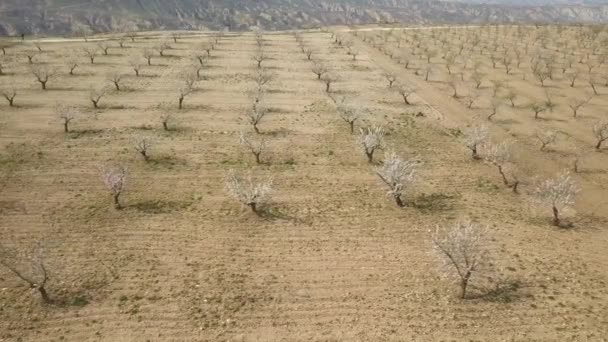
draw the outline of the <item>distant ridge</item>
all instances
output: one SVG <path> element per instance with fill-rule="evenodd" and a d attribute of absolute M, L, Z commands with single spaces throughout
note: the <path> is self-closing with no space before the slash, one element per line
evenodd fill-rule
<path fill-rule="evenodd" d="M 427 23 L 479 23 L 483 22 L 502 23 L 514 22 L 529 23 L 535 22 L 596 23 L 608 23 L 608 4 L 593 4 L 599 0 L 587 0 L 586 4 L 549 6 L 543 5 L 521 6 L 521 1 L 517 0 L 514 5 L 498 4 L 476 4 L 463 2 L 477 2 L 481 0 L 436 1 L 432 0 L 346 0 L 339 1 L 319 0 L 101 0 L 1 0 L 0 5 L 0 35 L 36 34 L 43 35 L 65 35 L 80 31 L 102 32 L 128 30 L 197 29 L 228 29 L 234 31 L 248 30 L 256 25 L 268 30 L 317 27 L 325 25 L 348 24 L 390 23 L 396 22 L 422 24 Z"/>

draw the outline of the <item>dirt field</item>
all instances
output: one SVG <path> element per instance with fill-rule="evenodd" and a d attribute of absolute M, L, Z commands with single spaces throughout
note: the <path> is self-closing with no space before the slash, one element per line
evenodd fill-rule
<path fill-rule="evenodd" d="M 429 83 L 415 73 L 421 63 L 408 69 L 353 33 L 341 32 L 360 53 L 355 60 L 325 32 L 303 32 L 302 38 L 338 77 L 331 96 L 345 98 L 366 113 L 356 127 L 384 126 L 391 151 L 423 161 L 415 186 L 406 196 L 408 207 L 397 207 L 347 128 L 292 33 L 265 33 L 266 67 L 275 74 L 265 98 L 269 113 L 258 126 L 270 145 L 259 166 L 238 142 L 239 131 L 253 132 L 243 113 L 251 106 L 256 42 L 253 34 L 229 35 L 221 38 L 192 94 L 185 98 L 183 110 L 177 109 L 180 74 L 194 63 L 191 54 L 209 36 L 181 37 L 177 43 L 151 34 L 112 48 L 91 65 L 81 49 L 96 42 L 43 42 L 35 61 L 59 68 L 45 91 L 30 73 L 26 53 L 36 47 L 28 43 L 7 49 L 7 55 L 16 56 L 0 77 L 0 87 L 16 87 L 15 108 L 0 102 L 0 229 L 3 245 L 21 249 L 43 240 L 50 278 L 47 288 L 55 303 L 42 305 L 39 295 L 5 268 L 0 268 L 0 341 L 595 341 L 608 340 L 608 238 L 607 153 L 593 150 L 592 124 L 607 114 L 608 88 L 598 83 L 597 94 L 574 119 L 566 103 L 571 96 L 582 96 L 590 90 L 584 79 L 573 89 L 564 81 L 547 81 L 558 107 L 538 121 L 525 105 L 530 98 L 543 99 L 544 91 L 538 82 L 483 64 L 478 67 L 488 75 L 473 109 L 451 96 L 443 69 L 436 68 Z M 443 278 L 431 249 L 431 230 L 465 217 L 490 226 L 492 271 L 480 274 L 467 300 L 457 299 L 455 282 Z M 572 166 L 572 149 L 590 146 L 575 178 L 581 189 L 574 210 L 565 213 L 570 229 L 552 227 L 550 209 L 532 204 L 533 177 L 547 177 Z M 489 124 L 492 140 L 516 139 L 513 168 L 522 182 L 519 195 L 504 187 L 495 167 L 471 159 L 456 131 L 477 122 Z M 263 216 L 257 216 L 225 194 L 224 179 L 230 169 L 273 177 L 275 192 Z M 115 210 L 98 170 L 111 162 L 129 167 L 123 210 Z M 505 78 L 520 94 L 515 107 L 502 105 L 493 121 L 486 121 L 491 91 L 487 79 Z M 113 69 L 126 73 L 121 91 L 111 91 L 94 110 L 89 99 L 90 88 L 110 84 L 105 77 Z M 173 46 L 136 77 L 128 62 L 164 40 Z M 388 70 L 417 90 L 409 107 L 382 76 Z M 541 153 L 533 134 L 540 126 L 562 131 L 556 143 Z M 58 103 L 80 108 L 68 134 L 54 111 Z M 142 135 L 154 139 L 150 162 L 145 162 L 132 147 L 133 137 Z M 81 63 L 71 77 L 63 60 L 76 53 Z M 171 131 L 162 130 L 160 116 L 168 111 L 175 113 Z M 458 90 L 467 95 L 474 86 L 463 80 Z"/>

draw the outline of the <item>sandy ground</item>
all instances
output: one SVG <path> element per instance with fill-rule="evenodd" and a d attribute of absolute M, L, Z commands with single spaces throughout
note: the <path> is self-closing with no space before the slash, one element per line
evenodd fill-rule
<path fill-rule="evenodd" d="M 57 303 L 42 306 L 39 297 L 4 268 L 0 269 L 0 341 L 412 341 L 457 340 L 478 341 L 603 341 L 608 336 L 606 158 L 605 152 L 595 152 L 584 160 L 583 172 L 575 175 L 582 189 L 575 209 L 566 214 L 574 229 L 551 227 L 549 210 L 532 205 L 530 181 L 525 181 L 518 196 L 504 187 L 494 167 L 473 161 L 453 129 L 468 126 L 484 108 L 469 109 L 452 97 L 442 82 L 427 82 L 358 38 L 352 38 L 361 53 L 354 62 L 343 47 L 334 46 L 329 33 L 303 33 L 304 41 L 339 75 L 333 94 L 358 105 L 366 114 L 356 128 L 377 124 L 386 128 L 389 148 L 406 157 L 418 157 L 424 161 L 415 187 L 406 197 L 410 207 L 396 208 L 351 135 L 291 34 L 267 35 L 265 51 L 271 58 L 263 63 L 276 75 L 265 99 L 271 111 L 259 126 L 270 147 L 260 166 L 238 143 L 238 131 L 252 131 L 243 114 L 250 104 L 256 40 L 250 35 L 224 37 L 211 55 L 210 66 L 181 110 L 176 110 L 179 74 L 194 62 L 189 56 L 205 38 L 183 38 L 136 78 L 128 62 L 159 41 L 142 39 L 97 58 L 92 66 L 83 56 L 74 76 L 68 76 L 63 55 L 81 52 L 84 42 L 43 43 L 39 61 L 61 68 L 43 92 L 28 70 L 25 45 L 6 51 L 19 57 L 0 77 L 1 85 L 17 87 L 16 107 L 0 106 L 0 135 L 0 231 L 5 245 L 26 246 L 37 240 L 44 240 L 51 279 L 47 287 Z M 455 283 L 442 277 L 431 249 L 429 229 L 465 217 L 490 225 L 492 270 L 479 276 L 468 300 L 457 300 Z M 560 140 L 549 152 L 538 152 L 531 125 L 538 124 L 527 110 L 502 109 L 491 126 L 494 139 L 517 137 L 516 166 L 523 174 L 548 176 L 570 165 L 565 154 L 569 141 Z M 265 217 L 257 217 L 226 195 L 223 179 L 230 169 L 274 177 L 276 190 Z M 565 108 L 547 114 L 545 124 L 567 132 L 579 144 L 591 144 L 588 124 L 605 114 L 608 89 L 600 86 L 600 94 L 573 120 Z M 99 166 L 118 161 L 130 168 L 124 210 L 115 211 L 100 179 Z M 94 111 L 88 99 L 90 87 L 106 84 L 105 75 L 113 69 L 126 73 L 123 89 L 102 99 L 100 108 Z M 382 72 L 395 71 L 399 81 L 418 85 L 414 106 L 405 106 L 398 93 L 388 88 Z M 67 135 L 53 110 L 58 103 L 74 105 L 81 110 Z M 153 137 L 152 161 L 145 163 L 131 147 L 132 138 L 141 135 Z M 174 113 L 173 131 L 162 131 L 159 117 L 168 110 Z M 543 96 L 537 86 L 523 81 L 515 85 L 528 95 Z M 512 290 L 492 291 L 498 282 L 513 285 Z M 559 84 L 555 93 L 566 95 L 572 90 Z"/>

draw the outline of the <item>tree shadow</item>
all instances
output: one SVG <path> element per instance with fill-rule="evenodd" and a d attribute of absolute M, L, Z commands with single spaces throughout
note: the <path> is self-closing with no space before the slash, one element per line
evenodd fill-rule
<path fill-rule="evenodd" d="M 83 129 L 81 130 L 73 130 L 68 133 L 68 137 L 71 139 L 77 139 L 82 137 L 93 136 L 101 133 L 105 131 L 102 129 Z"/>
<path fill-rule="evenodd" d="M 457 197 L 456 195 L 452 195 L 440 193 L 426 194 L 423 193 L 415 198 L 412 203 L 414 207 L 422 211 L 430 212 L 441 211 L 446 211 L 454 209 L 454 202 Z"/>
<path fill-rule="evenodd" d="M 471 295 L 469 299 L 481 299 L 489 302 L 500 303 L 510 303 L 529 296 L 523 294 L 519 291 L 523 285 L 521 281 L 512 279 L 500 279 L 492 286 L 477 288 L 478 294 Z"/>
<path fill-rule="evenodd" d="M 160 200 L 147 200 L 124 206 L 124 209 L 133 209 L 144 213 L 151 214 L 160 214 L 169 213 L 181 210 L 186 209 L 191 206 L 192 203 L 188 201 L 182 201 Z"/>

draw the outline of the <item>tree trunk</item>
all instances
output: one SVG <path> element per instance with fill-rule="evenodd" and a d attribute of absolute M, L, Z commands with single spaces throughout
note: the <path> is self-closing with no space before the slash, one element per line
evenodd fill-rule
<path fill-rule="evenodd" d="M 331 83 L 326 83 L 326 92 L 329 92 L 330 91 L 330 87 Z"/>
<path fill-rule="evenodd" d="M 90 57 L 91 64 L 94 64 L 94 57 Z"/>
<path fill-rule="evenodd" d="M 67 133 L 69 132 L 69 125 L 68 127 L 69 123 L 68 122 L 64 122 L 64 132 Z"/>
<path fill-rule="evenodd" d="M 134 69 L 135 73 L 138 78 L 139 75 L 139 70 L 138 69 Z"/>
<path fill-rule="evenodd" d="M 502 165 L 498 165 L 498 170 L 501 176 L 502 176 L 503 182 L 506 186 L 510 186 L 509 185 L 508 179 L 507 179 L 505 174 L 502 168 Z"/>
<path fill-rule="evenodd" d="M 42 286 L 41 286 L 37 288 L 42 298 L 45 303 L 50 303 L 51 301 L 51 300 L 43 284 Z"/>
<path fill-rule="evenodd" d="M 261 163 L 260 158 L 260 153 L 254 153 L 255 159 L 257 164 L 260 164 Z"/>
<path fill-rule="evenodd" d="M 115 87 L 117 91 L 120 91 L 120 87 L 118 82 L 114 82 Z"/>
<path fill-rule="evenodd" d="M 400 207 L 405 207 L 405 205 L 400 195 L 394 195 L 394 197 L 396 204 Z"/>
<path fill-rule="evenodd" d="M 114 204 L 114 208 L 119 210 L 123 208 L 122 207 L 119 201 L 119 198 L 120 194 L 114 194 L 113 197 Z"/>
<path fill-rule="evenodd" d="M 249 203 L 248 205 L 254 213 L 258 214 L 257 208 L 257 204 L 254 202 L 253 203 Z"/>
<path fill-rule="evenodd" d="M 178 108 L 181 110 L 183 107 L 183 102 L 184 98 L 183 96 L 179 98 Z"/>
<path fill-rule="evenodd" d="M 354 132 L 354 120 L 353 122 L 349 122 L 350 129 L 350 133 L 353 134 Z"/>
<path fill-rule="evenodd" d="M 168 131 L 169 130 L 167 122 L 163 122 L 162 124 L 165 131 Z"/>
<path fill-rule="evenodd" d="M 461 299 L 465 299 L 466 297 L 466 291 L 471 274 L 471 273 L 472 272 L 468 271 L 461 280 L 461 291 L 460 295 Z"/>
<path fill-rule="evenodd" d="M 94 100 L 91 100 L 91 101 L 93 104 L 94 108 L 96 108 L 97 110 L 98 106 L 98 101 Z"/>
<path fill-rule="evenodd" d="M 368 163 L 373 163 L 373 157 L 374 151 L 368 152 L 367 151 L 365 152 L 368 159 Z"/>
<path fill-rule="evenodd" d="M 256 124 L 253 124 L 254 131 L 258 134 L 260 133 L 260 132 L 257 126 L 257 122 Z"/>
<path fill-rule="evenodd" d="M 560 222 L 559 213 L 558 209 L 554 206 L 552 207 L 553 215 L 553 224 L 556 226 L 560 226 Z"/>
<path fill-rule="evenodd" d="M 14 102 L 14 98 L 9 98 L 7 99 L 9 103 L 10 108 L 11 107 L 15 106 L 14 105 L 13 100 Z"/>
<path fill-rule="evenodd" d="M 46 90 L 46 85 L 47 81 L 40 81 L 41 85 L 43 90 Z"/>
<path fill-rule="evenodd" d="M 603 140 L 600 139 L 596 145 L 595 147 L 597 151 L 598 150 L 601 148 L 601 147 Z"/>

